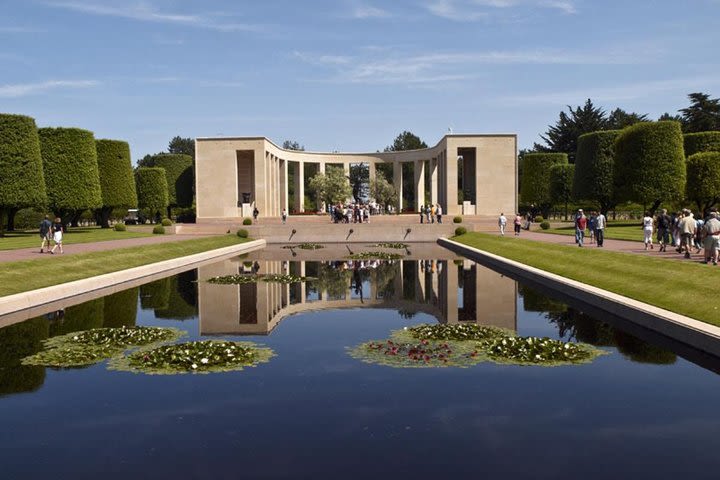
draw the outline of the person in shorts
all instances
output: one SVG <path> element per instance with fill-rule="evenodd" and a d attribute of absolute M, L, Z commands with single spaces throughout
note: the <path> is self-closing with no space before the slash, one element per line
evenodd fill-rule
<path fill-rule="evenodd" d="M 52 237 L 51 233 L 52 223 L 49 219 L 49 215 L 45 215 L 43 220 L 39 226 L 39 232 L 41 239 L 41 244 L 40 253 L 43 253 L 46 245 L 49 251 L 50 248 L 50 244 Z"/>
<path fill-rule="evenodd" d="M 54 222 L 51 229 L 52 233 L 52 237 L 54 244 L 49 253 L 54 254 L 57 247 L 62 255 L 63 251 L 63 226 L 60 218 L 55 218 Z"/>
<path fill-rule="evenodd" d="M 720 220 L 718 220 L 718 212 L 711 212 L 709 218 L 705 223 L 703 229 L 705 234 L 704 245 L 704 259 L 706 264 L 712 260 L 713 265 L 717 265 L 720 246 Z"/>
<path fill-rule="evenodd" d="M 688 259 L 691 258 L 691 251 L 696 228 L 696 222 L 691 211 L 686 209 L 683 212 L 683 217 L 679 225 L 682 240 L 680 248 L 685 251 L 684 257 Z"/>

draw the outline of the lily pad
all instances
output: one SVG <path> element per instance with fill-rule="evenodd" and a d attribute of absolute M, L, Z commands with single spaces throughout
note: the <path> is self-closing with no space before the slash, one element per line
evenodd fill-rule
<path fill-rule="evenodd" d="M 382 242 L 384 243 L 379 243 L 372 245 L 368 245 L 371 247 L 378 248 L 399 249 L 405 249 L 409 247 L 410 246 L 404 243 L 399 243 Z"/>
<path fill-rule="evenodd" d="M 296 248 L 306 250 L 313 250 L 325 248 L 325 246 L 321 244 L 313 243 L 305 242 L 307 243 L 303 243 L 296 245 L 290 245 L 284 246 L 281 248 L 288 249 L 292 249 Z"/>
<path fill-rule="evenodd" d="M 317 279 L 310 277 L 302 277 L 290 274 L 266 274 L 268 275 L 263 275 L 259 278 L 264 282 L 277 283 L 281 283 L 285 284 L 298 283 L 315 280 Z"/>
<path fill-rule="evenodd" d="M 497 363 L 521 365 L 533 365 L 552 366 L 588 363 L 598 356 L 607 353 L 590 345 L 578 343 L 569 343 L 545 337 L 501 337 L 481 343 L 482 348 L 486 351 L 488 358 Z"/>
<path fill-rule="evenodd" d="M 393 260 L 402 259 L 403 255 L 395 253 L 371 251 L 365 251 L 351 254 L 346 258 L 357 260 L 367 260 L 371 259 L 388 260 Z"/>
<path fill-rule="evenodd" d="M 473 324 L 422 324 L 406 328 L 408 333 L 415 339 L 467 341 L 472 340 L 485 340 L 507 336 L 513 336 L 514 332 L 496 327 Z"/>
<path fill-rule="evenodd" d="M 239 274 L 237 275 L 230 275 L 213 277 L 207 280 L 208 283 L 217 284 L 229 285 L 238 284 L 245 284 L 256 283 L 258 279 L 257 275 L 251 274 Z"/>
<path fill-rule="evenodd" d="M 182 343 L 138 350 L 123 358 L 114 358 L 110 364 L 110 369 L 150 374 L 161 374 L 208 373 L 241 370 L 246 367 L 253 367 L 261 363 L 268 362 L 275 353 L 270 349 L 251 342 L 242 342 L 207 340 Z"/>
<path fill-rule="evenodd" d="M 54 367 L 72 367 L 92 365 L 117 355 L 130 348 L 134 347 L 152 345 L 176 340 L 185 333 L 173 328 L 143 327 L 128 327 L 124 326 L 117 328 L 101 328 L 72 333 L 52 338 L 43 342 L 43 350 L 23 359 L 22 363 L 26 365 L 34 365 Z"/>
<path fill-rule="evenodd" d="M 455 367 L 465 368 L 476 364 L 487 359 L 474 342 L 447 342 L 422 340 L 410 342 L 399 341 L 395 339 L 376 340 L 363 343 L 349 350 L 349 355 L 366 363 L 376 364 L 400 368 Z"/>

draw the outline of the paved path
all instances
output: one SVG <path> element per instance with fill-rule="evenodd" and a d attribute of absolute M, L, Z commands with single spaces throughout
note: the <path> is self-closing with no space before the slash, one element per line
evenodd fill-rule
<path fill-rule="evenodd" d="M 81 253 L 103 251 L 129 247 L 133 247 L 202 238 L 204 236 L 192 235 L 156 235 L 149 237 L 143 237 L 137 238 L 73 244 L 72 241 L 72 234 L 65 236 L 65 237 L 64 252 L 61 256 L 56 249 L 55 255 L 43 254 L 39 254 L 39 248 L 27 248 L 12 250 L 6 250 L 0 251 L 0 263 L 45 258 L 50 262 L 54 258 L 58 258 L 67 255 L 72 255 Z"/>

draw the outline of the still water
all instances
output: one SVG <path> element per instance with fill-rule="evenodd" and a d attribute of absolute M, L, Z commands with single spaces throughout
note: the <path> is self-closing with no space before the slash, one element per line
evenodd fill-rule
<path fill-rule="evenodd" d="M 598 316 L 577 304 L 569 304 L 439 248 L 410 252 L 400 261 L 348 262 L 341 251 L 298 252 L 274 248 L 212 264 L 0 329 L 0 479 L 256 478 L 626 478 L 717 478 L 720 459 L 713 450 L 720 432 L 720 384 L 716 359 L 700 357 L 673 343 L 627 327 L 621 320 Z M 22 358 L 39 350 L 43 339 L 83 329 L 124 325 L 172 326 L 187 331 L 190 339 L 219 338 L 256 341 L 272 348 L 277 355 L 269 363 L 237 372 L 202 375 L 152 376 L 107 370 L 104 363 L 86 368 L 54 369 L 19 365 Z M 514 329 L 521 335 L 536 335 L 590 343 L 610 352 L 587 365 L 545 368 L 482 364 L 466 369 L 399 369 L 363 363 L 347 355 L 347 348 L 368 340 L 387 338 L 392 330 L 420 323 L 468 322 Z M 305 284 L 216 285 L 205 282 L 210 277 L 255 270 L 264 273 L 286 272 L 318 278 Z"/>

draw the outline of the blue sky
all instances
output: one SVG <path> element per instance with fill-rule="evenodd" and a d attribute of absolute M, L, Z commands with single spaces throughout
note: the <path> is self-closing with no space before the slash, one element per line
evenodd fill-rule
<path fill-rule="evenodd" d="M 39 126 L 76 126 L 94 131 L 97 137 L 129 140 L 134 160 L 164 149 L 172 136 L 266 136 L 277 143 L 293 138 L 313 151 L 373 151 L 384 148 L 403 130 L 411 130 L 432 146 L 451 128 L 456 133 L 518 133 L 520 147 L 530 147 L 566 105 L 579 105 L 589 98 L 609 110 L 617 106 L 655 117 L 687 106 L 687 93 L 701 91 L 720 98 L 719 0 L 403 0 L 387 1 L 341 0 L 329 1 L 131 0 L 1 0 L 0 27 L 0 111 L 34 116 Z"/>

